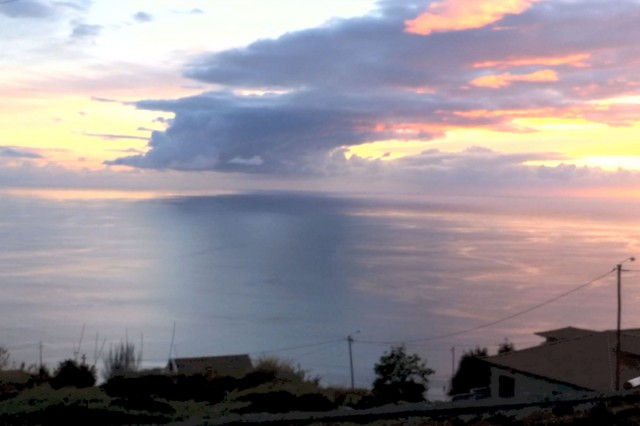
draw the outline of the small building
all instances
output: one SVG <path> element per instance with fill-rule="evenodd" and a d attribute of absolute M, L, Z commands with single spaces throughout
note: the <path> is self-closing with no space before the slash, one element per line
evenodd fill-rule
<path fill-rule="evenodd" d="M 541 344 L 530 348 L 487 357 L 483 360 L 490 364 L 490 394 L 492 398 L 536 398 L 543 396 L 580 392 L 607 392 L 616 390 L 616 357 L 617 339 L 615 330 L 598 331 L 568 327 L 560 329 L 536 333 L 547 340 Z M 629 329 L 621 331 L 620 390 L 627 381 L 640 376 L 640 329 Z"/>
<path fill-rule="evenodd" d="M 249 356 L 244 353 L 239 355 L 212 356 L 204 357 L 178 358 L 170 358 L 167 368 L 171 373 L 176 374 L 193 375 L 200 374 L 210 378 L 215 377 L 229 376 L 238 378 L 242 377 L 252 370 L 253 367 Z"/>

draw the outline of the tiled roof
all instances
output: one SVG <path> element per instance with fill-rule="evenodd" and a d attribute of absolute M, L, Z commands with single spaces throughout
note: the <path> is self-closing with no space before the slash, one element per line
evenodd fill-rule
<path fill-rule="evenodd" d="M 546 338 L 547 342 L 551 342 L 560 340 L 564 340 L 582 337 L 587 336 L 597 332 L 592 330 L 584 329 L 573 327 L 565 327 L 563 328 L 534 333 L 537 335 Z"/>
<path fill-rule="evenodd" d="M 616 331 L 595 331 L 574 329 L 570 328 L 536 334 L 546 337 L 550 333 L 557 335 L 573 334 L 578 336 L 573 338 L 566 338 L 526 349 L 488 357 L 483 360 L 498 367 L 510 369 L 523 373 L 533 375 L 587 389 L 599 391 L 615 390 L 616 349 Z M 622 357 L 621 368 L 621 384 L 630 379 L 640 375 L 640 330 L 623 330 L 621 340 Z M 579 330 L 575 334 L 572 330 Z"/>

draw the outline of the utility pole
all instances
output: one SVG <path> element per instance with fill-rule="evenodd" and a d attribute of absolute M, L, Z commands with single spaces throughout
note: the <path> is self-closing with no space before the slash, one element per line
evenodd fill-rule
<path fill-rule="evenodd" d="M 353 364 L 352 345 L 354 341 L 352 334 L 355 334 L 360 332 L 358 329 L 357 331 L 347 336 L 348 348 L 349 352 L 350 368 L 351 390 L 355 388 L 354 372 Z"/>
<path fill-rule="evenodd" d="M 618 391 L 620 390 L 621 356 L 621 306 L 622 308 L 621 286 L 622 264 L 628 260 L 632 262 L 635 261 L 635 257 L 631 257 L 616 265 L 617 281 L 617 315 L 616 344 L 616 373 L 615 390 Z"/>

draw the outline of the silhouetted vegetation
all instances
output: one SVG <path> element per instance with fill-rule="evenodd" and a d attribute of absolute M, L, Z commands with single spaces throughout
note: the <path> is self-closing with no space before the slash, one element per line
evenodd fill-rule
<path fill-rule="evenodd" d="M 458 368 L 454 376 L 451 381 L 451 385 L 448 395 L 455 395 L 469 393 L 472 389 L 489 386 L 490 382 L 490 366 L 480 359 L 488 355 L 488 349 L 476 347 L 475 349 L 465 352 L 460 359 Z"/>
<path fill-rule="evenodd" d="M 60 363 L 55 372 L 54 377 L 50 380 L 51 386 L 55 389 L 59 389 L 63 387 L 69 387 L 84 388 L 94 386 L 96 381 L 95 369 L 85 364 L 79 364 L 74 360 L 69 359 Z"/>
<path fill-rule="evenodd" d="M 497 354 L 503 354 L 515 351 L 515 347 L 513 343 L 511 342 L 506 338 L 505 339 L 505 340 L 499 344 L 498 350 Z"/>
<path fill-rule="evenodd" d="M 127 342 L 121 342 L 120 344 L 110 349 L 108 354 L 104 361 L 104 369 L 103 376 L 106 381 L 117 376 L 123 376 L 137 371 L 141 362 L 141 355 L 139 352 L 136 356 L 135 346 L 133 343 Z"/>
<path fill-rule="evenodd" d="M 377 376 L 373 384 L 373 392 L 377 399 L 383 403 L 397 402 L 401 401 L 416 402 L 425 400 L 425 394 L 428 389 L 428 377 L 435 372 L 431 369 L 426 367 L 426 365 L 417 354 L 408 355 L 404 346 L 396 346 L 382 356 L 379 361 L 373 368 Z"/>

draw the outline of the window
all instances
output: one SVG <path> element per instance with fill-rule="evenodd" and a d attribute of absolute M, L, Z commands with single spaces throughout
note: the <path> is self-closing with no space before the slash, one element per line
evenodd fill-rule
<path fill-rule="evenodd" d="M 515 378 L 501 375 L 498 379 L 498 387 L 499 385 L 498 393 L 500 398 L 512 398 L 515 394 Z"/>

